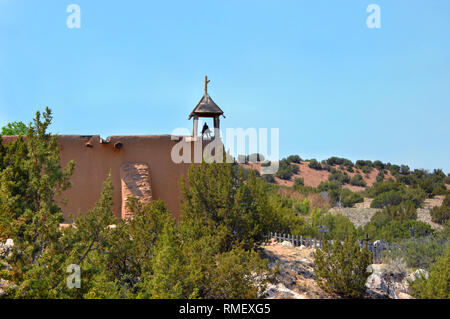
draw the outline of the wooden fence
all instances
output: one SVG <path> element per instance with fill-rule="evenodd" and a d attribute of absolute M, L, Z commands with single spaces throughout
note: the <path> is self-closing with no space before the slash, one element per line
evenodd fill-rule
<path fill-rule="evenodd" d="M 291 243 L 294 247 L 304 246 L 308 248 L 322 248 L 323 244 L 322 239 L 320 239 L 308 236 L 301 236 L 288 234 L 274 233 L 270 232 L 267 237 L 268 240 L 274 238 L 278 242 L 282 242 L 287 241 Z M 361 248 L 367 246 L 372 253 L 373 259 L 373 263 L 380 263 L 386 251 L 396 248 L 396 246 L 390 244 L 384 240 L 380 240 L 373 242 L 369 240 L 357 240 Z M 330 240 L 327 241 L 331 244 L 334 241 Z"/>

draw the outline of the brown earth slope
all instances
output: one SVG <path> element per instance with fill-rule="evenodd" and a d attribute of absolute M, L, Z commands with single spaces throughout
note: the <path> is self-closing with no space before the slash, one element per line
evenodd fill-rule
<path fill-rule="evenodd" d="M 285 180 L 275 177 L 276 183 L 280 185 L 293 186 L 295 178 L 303 178 L 305 186 L 317 187 L 321 182 L 328 181 L 329 172 L 325 170 L 318 170 L 310 168 L 308 161 L 304 161 L 299 164 L 293 162 L 292 165 L 296 165 L 299 169 L 298 173 L 293 175 L 290 180 Z M 372 186 L 376 181 L 376 177 L 380 171 L 375 168 L 368 174 L 363 173 L 362 171 L 354 167 L 354 172 L 349 172 L 345 170 L 341 170 L 338 165 L 337 167 L 335 164 L 334 168 L 348 174 L 350 178 L 357 174 L 361 175 L 368 186 Z M 257 162 L 255 163 L 242 164 L 241 163 L 242 167 L 254 169 L 258 170 L 261 174 L 261 162 Z M 345 187 L 353 191 L 361 191 L 365 189 L 364 187 L 350 185 L 346 183 Z M 388 170 L 385 176 L 385 180 L 390 178 L 394 178 Z"/>

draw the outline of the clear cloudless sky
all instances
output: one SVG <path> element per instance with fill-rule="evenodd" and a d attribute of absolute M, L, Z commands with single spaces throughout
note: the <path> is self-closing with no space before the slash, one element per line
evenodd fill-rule
<path fill-rule="evenodd" d="M 413 168 L 442 168 L 447 174 L 450 169 L 450 0 L 362 0 L 228 1 L 48 0 L 0 0 L 0 127 L 11 121 L 29 122 L 36 111 L 48 106 L 55 112 L 51 131 L 60 134 L 99 134 L 104 138 L 110 135 L 169 134 L 177 127 L 192 128 L 187 116 L 203 95 L 203 76 L 211 78 L 209 93 L 228 118 L 222 120 L 222 127 L 280 128 L 280 156 L 298 154 L 303 158 L 324 159 L 334 155 L 353 159 L 368 159 L 408 165 Z M 81 29 L 69 29 L 66 24 L 68 4 L 79 4 L 81 11 Z M 373 3 L 381 7 L 381 29 L 368 29 L 366 8 Z"/>

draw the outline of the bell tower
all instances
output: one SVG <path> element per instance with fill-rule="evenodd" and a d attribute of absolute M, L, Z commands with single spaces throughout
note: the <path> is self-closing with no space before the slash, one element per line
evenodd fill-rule
<path fill-rule="evenodd" d="M 202 117 L 203 118 L 213 118 L 214 124 L 214 138 L 220 138 L 220 118 L 221 114 L 225 119 L 225 116 L 223 112 L 220 108 L 212 99 L 208 94 L 208 84 L 210 81 L 205 75 L 204 91 L 204 95 L 200 101 L 194 109 L 190 114 L 188 119 L 193 118 L 193 131 L 192 135 L 194 138 L 198 136 L 198 119 Z"/>

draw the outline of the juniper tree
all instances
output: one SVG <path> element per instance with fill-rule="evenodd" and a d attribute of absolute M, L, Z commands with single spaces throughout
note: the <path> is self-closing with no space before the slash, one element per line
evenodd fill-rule
<path fill-rule="evenodd" d="M 0 173 L 0 229 L 2 238 L 10 238 L 14 240 L 13 254 L 8 259 L 8 264 L 12 267 L 12 271 L 3 272 L 2 276 L 15 284 L 20 284 L 24 275 L 41 256 L 48 247 L 61 236 L 58 225 L 64 220 L 60 205 L 55 198 L 70 186 L 69 180 L 75 165 L 73 161 L 69 162 L 65 168 L 61 168 L 58 143 L 56 137 L 47 132 L 48 128 L 51 123 L 52 117 L 50 109 L 46 108 L 43 114 L 38 111 L 35 118 L 28 128 L 26 138 L 19 137 L 13 142 L 5 146 L 2 152 L 2 169 Z"/>
<path fill-rule="evenodd" d="M 361 298 L 365 292 L 365 285 L 367 278 L 370 274 L 366 271 L 372 260 L 372 255 L 365 246 L 362 250 L 353 235 L 349 235 L 343 243 L 336 241 L 332 244 L 325 241 L 322 249 L 317 249 L 314 253 L 314 273 L 315 279 L 319 286 L 328 292 L 335 293 L 346 298 Z"/>

